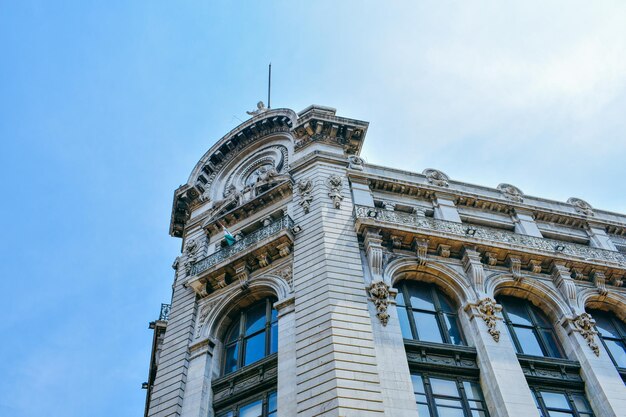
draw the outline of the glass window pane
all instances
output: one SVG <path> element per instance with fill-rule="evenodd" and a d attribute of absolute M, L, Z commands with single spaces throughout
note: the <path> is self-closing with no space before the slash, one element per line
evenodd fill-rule
<path fill-rule="evenodd" d="M 451 408 L 437 407 L 438 416 L 441 417 L 464 417 L 464 414 L 463 409 L 453 408 Z"/>
<path fill-rule="evenodd" d="M 446 314 L 444 317 L 446 323 L 448 334 L 450 338 L 452 344 L 458 345 L 462 345 L 463 343 L 460 330 L 457 319 L 456 315 L 452 315 Z"/>
<path fill-rule="evenodd" d="M 455 397 L 460 397 L 455 380 L 451 380 L 435 378 L 430 378 L 431 387 L 434 394 L 437 395 L 443 395 Z"/>
<path fill-rule="evenodd" d="M 428 406 L 424 404 L 418 404 L 417 408 L 419 417 L 429 417 L 431 416 L 430 411 Z"/>
<path fill-rule="evenodd" d="M 278 346 L 278 325 L 277 323 L 273 323 L 271 327 L 270 352 L 270 354 L 273 353 L 277 352 Z"/>
<path fill-rule="evenodd" d="M 422 377 L 420 375 L 412 374 L 411 377 L 413 385 L 414 392 L 422 394 L 425 393 L 423 381 Z"/>
<path fill-rule="evenodd" d="M 604 339 L 605 342 L 609 350 L 612 357 L 616 362 L 618 367 L 626 367 L 626 348 L 622 342 L 612 340 L 608 340 Z"/>
<path fill-rule="evenodd" d="M 601 312 L 594 312 L 593 318 L 596 322 L 597 329 L 601 335 L 607 337 L 620 338 L 620 335 L 615 327 L 612 322 L 606 314 Z"/>
<path fill-rule="evenodd" d="M 538 325 L 542 327 L 548 328 L 552 328 L 552 325 L 547 317 L 543 313 L 543 312 L 533 306 L 532 308 Z"/>
<path fill-rule="evenodd" d="M 515 327 L 514 330 L 522 349 L 522 353 L 530 355 L 539 356 L 544 356 L 544 355 L 536 336 L 532 329 L 523 328 L 519 327 Z"/>
<path fill-rule="evenodd" d="M 476 410 L 472 410 L 471 412 L 471 416 L 474 417 L 487 417 L 487 415 L 485 411 Z"/>
<path fill-rule="evenodd" d="M 246 340 L 245 351 L 244 366 L 255 362 L 265 357 L 265 332 L 262 332 Z"/>
<path fill-rule="evenodd" d="M 400 327 L 402 332 L 402 336 L 407 339 L 412 339 L 413 337 L 409 321 L 407 314 L 407 311 L 405 307 L 398 307 L 397 309 Z"/>
<path fill-rule="evenodd" d="M 272 413 L 273 412 L 277 411 L 277 392 L 273 392 L 269 394 L 268 399 L 268 412 Z"/>
<path fill-rule="evenodd" d="M 509 298 L 506 298 L 502 300 L 503 307 L 508 316 L 512 323 L 532 326 L 533 324 L 531 320 L 526 307 L 526 303 L 522 300 L 517 300 Z"/>
<path fill-rule="evenodd" d="M 398 289 L 398 293 L 396 296 L 396 302 L 398 306 L 406 306 L 403 293 L 403 287 L 405 286 L 400 286 Z"/>
<path fill-rule="evenodd" d="M 463 381 L 463 384 L 467 398 L 470 399 L 478 400 L 482 400 L 482 395 L 479 383 L 467 381 Z"/>
<path fill-rule="evenodd" d="M 573 413 L 565 412 L 549 411 L 549 417 L 571 417 L 575 415 Z"/>
<path fill-rule="evenodd" d="M 592 412 L 592 411 L 585 397 L 581 394 L 572 394 L 572 398 L 574 402 L 577 411 L 582 412 Z"/>
<path fill-rule="evenodd" d="M 441 398 L 437 398 L 436 397 L 435 402 L 437 406 L 447 406 L 451 407 L 462 408 L 462 406 L 461 401 L 457 400 L 447 399 Z"/>
<path fill-rule="evenodd" d="M 551 330 L 545 330 L 541 332 L 547 344 L 546 348 L 547 348 L 549 356 L 553 357 L 558 358 L 562 356 L 560 352 L 556 338 Z"/>
<path fill-rule="evenodd" d="M 569 401 L 568 403 L 567 398 L 564 393 L 553 392 L 541 391 L 541 395 L 545 404 L 547 408 L 557 408 L 561 409 L 570 410 Z"/>
<path fill-rule="evenodd" d="M 225 357 L 225 361 L 224 374 L 227 374 L 236 370 L 237 368 L 237 361 L 238 351 L 236 344 L 226 349 Z"/>
<path fill-rule="evenodd" d="M 228 412 L 224 412 L 217 415 L 217 417 L 233 417 L 233 415 L 234 415 L 232 411 L 226 411 Z"/>
<path fill-rule="evenodd" d="M 239 413 L 239 417 L 262 417 L 262 400 L 258 400 L 250 404 L 241 407 Z"/>
<path fill-rule="evenodd" d="M 447 313 L 455 313 L 455 311 L 454 307 L 445 295 L 439 290 L 437 290 L 438 298 L 442 311 L 446 312 Z"/>
<path fill-rule="evenodd" d="M 239 336 L 240 322 L 238 318 L 236 321 L 232 323 L 226 338 L 225 341 L 227 343 L 235 341 L 238 337 Z"/>
<path fill-rule="evenodd" d="M 246 335 L 251 334 L 264 328 L 266 323 L 266 306 L 265 302 L 252 307 L 246 314 Z"/>
<path fill-rule="evenodd" d="M 422 341 L 427 341 L 441 343 L 443 342 L 435 314 L 419 312 L 414 311 L 413 313 L 418 335 L 418 339 Z"/>
<path fill-rule="evenodd" d="M 277 310 L 272 308 L 271 311 L 271 321 L 273 322 L 277 322 Z"/>
<path fill-rule="evenodd" d="M 411 307 L 415 309 L 422 309 L 426 310 L 435 311 L 434 302 L 433 304 L 431 288 L 427 286 L 419 285 L 412 285 L 408 287 Z"/>

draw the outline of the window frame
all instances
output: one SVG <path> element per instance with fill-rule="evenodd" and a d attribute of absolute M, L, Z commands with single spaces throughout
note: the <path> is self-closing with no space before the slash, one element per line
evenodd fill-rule
<path fill-rule="evenodd" d="M 223 344 L 223 355 L 220 368 L 220 376 L 226 376 L 259 362 L 276 352 L 272 352 L 272 341 L 273 337 L 272 330 L 275 324 L 276 332 L 278 332 L 277 319 L 277 314 L 271 314 L 276 310 L 272 307 L 275 301 L 272 297 L 268 297 L 263 300 L 256 302 L 238 311 L 236 317 L 228 328 L 225 334 Z M 264 355 L 256 361 L 245 364 L 246 351 L 249 340 L 265 331 Z M 265 323 L 262 328 L 249 334 L 246 333 L 246 322 L 248 318 L 248 312 L 265 302 Z M 236 364 L 234 370 L 226 371 L 227 361 L 227 350 L 233 346 L 236 348 L 237 354 Z M 237 338 L 230 342 L 225 341 L 235 328 L 234 322 L 238 322 L 239 329 Z M 278 346 L 276 346 L 276 351 L 278 350 Z"/>
<path fill-rule="evenodd" d="M 269 417 L 272 411 L 276 417 L 278 409 L 274 410 L 269 410 L 269 399 L 272 394 L 276 394 L 276 407 L 278 407 L 278 392 L 275 386 L 271 388 L 253 396 L 246 397 L 236 402 L 223 407 L 215 411 L 214 415 L 217 417 L 239 417 L 241 408 L 260 400 L 262 401 L 262 417 Z M 231 415 L 227 414 L 231 411 Z"/>
<path fill-rule="evenodd" d="M 424 388 L 424 394 L 418 394 L 413 386 L 414 396 L 419 395 L 425 395 L 426 399 L 426 404 L 431 415 L 422 417 L 439 417 L 439 412 L 437 409 L 436 399 L 451 400 L 460 400 L 461 404 L 461 408 L 465 417 L 473 417 L 472 411 L 483 411 L 486 417 L 490 416 L 486 400 L 478 378 L 464 375 L 452 375 L 435 372 L 425 372 L 417 370 L 411 370 L 411 377 L 417 375 L 421 377 Z M 432 387 L 431 378 L 454 381 L 460 397 L 449 396 L 440 394 L 434 394 Z M 476 383 L 480 388 L 480 399 L 468 399 L 464 384 L 464 382 Z M 482 410 L 477 410 L 470 405 L 470 401 L 479 402 L 482 404 Z M 415 402 L 417 407 L 418 402 L 416 398 Z"/>
<path fill-rule="evenodd" d="M 574 389 L 556 388 L 552 386 L 536 385 L 532 385 L 530 388 L 534 397 L 538 409 L 543 417 L 550 417 L 550 411 L 556 412 L 567 413 L 571 414 L 574 417 L 595 417 L 595 413 L 594 413 L 590 403 L 583 390 Z M 543 398 L 542 392 L 548 392 L 564 394 L 570 408 L 569 410 L 555 407 L 547 407 Z M 582 411 L 578 410 L 573 399 L 573 395 L 580 395 L 584 400 L 590 412 Z"/>
<path fill-rule="evenodd" d="M 407 315 L 411 332 L 413 336 L 411 340 L 428 343 L 436 343 L 457 346 L 468 346 L 459 318 L 457 303 L 445 294 L 436 284 L 413 280 L 402 280 L 394 285 L 398 292 L 402 294 L 404 305 L 397 304 L 397 308 L 401 308 L 405 310 Z M 443 342 L 434 342 L 422 340 L 418 338 L 418 331 L 415 322 L 414 312 L 419 312 L 433 315 L 433 311 L 419 308 L 414 308 L 411 304 L 408 286 L 414 286 L 423 287 L 429 291 L 435 308 L 434 314 L 438 329 Z M 446 316 L 453 316 L 462 342 L 459 344 L 452 343 L 445 320 Z M 452 312 L 447 312 L 442 309 L 439 297 L 444 297 L 455 310 Z"/>
<path fill-rule="evenodd" d="M 546 323 L 550 323 L 548 316 L 526 299 L 513 296 L 497 296 L 496 300 L 498 304 L 502 305 L 502 313 L 503 319 L 518 355 L 523 355 L 548 358 L 561 359 L 568 359 L 555 330 L 553 325 L 543 326 L 537 316 L 540 315 Z M 524 328 L 532 331 L 539 346 L 543 353 L 543 356 L 534 355 L 524 352 L 515 329 L 518 328 Z M 506 310 L 506 300 L 510 300 L 523 306 L 527 313 L 533 325 L 528 325 L 513 323 Z M 547 342 L 543 333 L 545 331 L 549 331 L 554 339 L 559 356 L 554 356 L 547 354 L 549 343 Z M 501 302 L 504 297 L 505 303 Z"/>
<path fill-rule="evenodd" d="M 613 312 L 595 309 L 589 309 L 588 313 L 595 319 L 597 317 L 603 317 L 610 321 L 620 336 L 620 338 L 604 335 L 596 325 L 595 329 L 598 333 L 598 337 L 605 349 L 614 365 L 623 378 L 626 378 L 626 367 L 619 366 L 612 353 L 604 340 L 619 341 L 626 347 L 626 323 L 622 322 Z"/>

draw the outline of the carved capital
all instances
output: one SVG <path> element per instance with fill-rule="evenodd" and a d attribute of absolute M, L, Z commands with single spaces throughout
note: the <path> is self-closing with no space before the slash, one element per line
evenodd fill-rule
<path fill-rule="evenodd" d="M 599 293 L 599 294 L 604 296 L 607 295 L 608 291 L 606 287 L 606 278 L 604 273 L 600 271 L 596 270 L 593 270 L 591 275 L 594 283 Z"/>
<path fill-rule="evenodd" d="M 376 279 L 381 278 L 383 273 L 383 260 L 382 237 L 379 229 L 367 229 L 364 236 L 364 246 L 371 274 Z"/>
<path fill-rule="evenodd" d="M 370 298 L 374 304 L 377 312 L 376 314 L 380 321 L 383 326 L 387 325 L 389 319 L 389 315 L 387 311 L 390 300 L 390 296 L 389 285 L 383 281 L 379 280 L 372 282 L 369 288 Z"/>
<path fill-rule="evenodd" d="M 517 281 L 521 281 L 523 277 L 522 273 L 521 272 L 521 259 L 518 257 L 509 255 L 506 260 L 513 278 Z"/>
<path fill-rule="evenodd" d="M 423 239 L 419 239 L 415 238 L 413 243 L 416 253 L 416 257 L 417 255 L 419 265 L 425 265 L 427 261 L 428 241 L 429 240 Z"/>

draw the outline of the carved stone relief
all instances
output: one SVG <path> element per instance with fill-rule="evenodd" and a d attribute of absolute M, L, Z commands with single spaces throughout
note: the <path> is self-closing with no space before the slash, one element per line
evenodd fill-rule
<path fill-rule="evenodd" d="M 600 271 L 594 270 L 592 273 L 593 281 L 599 293 L 599 294 L 604 296 L 607 295 L 608 291 L 606 287 L 606 277 L 604 273 Z"/>
<path fill-rule="evenodd" d="M 518 202 L 523 202 L 523 195 L 522 191 L 518 188 L 510 184 L 502 183 L 497 186 L 497 189 L 502 193 L 503 197 L 511 201 Z"/>
<path fill-rule="evenodd" d="M 302 208 L 305 214 L 309 212 L 311 203 L 313 199 L 312 192 L 313 188 L 313 184 L 312 180 L 308 179 L 300 179 L 296 185 L 297 192 L 300 199 L 299 204 Z"/>
<path fill-rule="evenodd" d="M 513 277 L 516 281 L 521 281 L 523 277 L 522 273 L 521 272 L 521 259 L 517 257 L 512 256 L 508 256 L 510 257 L 507 257 L 507 262 L 511 273 Z"/>
<path fill-rule="evenodd" d="M 478 305 L 478 310 L 488 329 L 488 333 L 493 337 L 494 341 L 499 342 L 500 331 L 496 329 L 498 317 L 497 313 L 501 311 L 502 307 L 496 303 L 496 301 L 488 297 L 481 300 Z"/>
<path fill-rule="evenodd" d="M 444 187 L 449 187 L 449 178 L 446 174 L 441 171 L 434 169 L 425 169 L 421 174 L 425 175 L 429 183 L 437 186 Z"/>
<path fill-rule="evenodd" d="M 574 331 L 579 332 L 583 337 L 589 346 L 596 356 L 599 356 L 600 353 L 599 348 L 595 341 L 595 336 L 597 332 L 594 327 L 595 325 L 595 321 L 589 313 L 584 312 L 576 317 L 573 321 Z"/>
<path fill-rule="evenodd" d="M 561 262 L 554 262 L 552 269 L 552 278 L 555 285 L 564 297 L 573 312 L 577 312 L 578 308 L 577 291 L 576 286 L 571 276 L 569 269 Z"/>
<path fill-rule="evenodd" d="M 427 261 L 428 240 L 424 239 L 415 239 L 414 244 L 419 265 L 425 265 Z"/>
<path fill-rule="evenodd" d="M 572 197 L 567 200 L 567 203 L 572 205 L 578 213 L 582 214 L 586 216 L 594 216 L 593 209 L 591 205 L 585 201 L 581 199 L 573 197 Z"/>
<path fill-rule="evenodd" d="M 378 280 L 372 282 L 369 288 L 369 292 L 372 300 L 375 306 L 377 312 L 377 316 L 383 326 L 387 325 L 389 319 L 389 315 L 387 312 L 389 301 L 389 285 L 382 281 Z"/>
<path fill-rule="evenodd" d="M 344 198 L 342 194 L 342 188 L 343 182 L 341 177 L 337 175 L 332 175 L 326 179 L 326 184 L 329 189 L 328 195 L 333 203 L 334 208 L 339 209 L 341 208 L 341 203 Z"/>
<path fill-rule="evenodd" d="M 474 248 L 466 247 L 463 254 L 462 261 L 465 272 L 470 282 L 477 294 L 484 294 L 484 269 L 482 264 L 480 261 L 480 255 Z"/>
<path fill-rule="evenodd" d="M 349 167 L 349 169 L 352 169 L 362 171 L 364 168 L 364 159 L 356 155 L 352 155 L 348 157 Z"/>

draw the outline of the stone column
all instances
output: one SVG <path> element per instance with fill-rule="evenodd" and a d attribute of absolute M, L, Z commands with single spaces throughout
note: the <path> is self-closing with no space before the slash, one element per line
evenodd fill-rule
<path fill-rule="evenodd" d="M 593 327 L 594 321 L 588 313 L 582 313 L 573 319 L 567 318 L 563 320 L 562 324 L 569 336 L 568 351 L 568 357 L 577 359 L 581 366 L 581 375 L 585 383 L 585 390 L 596 416 L 611 417 L 626 417 L 626 388 L 612 361 L 598 337 Z"/>
<path fill-rule="evenodd" d="M 501 417 L 539 417 L 538 411 L 518 359 L 512 342 L 502 320 L 497 312 L 500 308 L 492 298 L 486 298 L 476 303 L 468 303 L 464 308 L 468 312 L 471 331 L 474 337 L 480 371 L 481 384 L 489 409 L 490 415 Z"/>
<path fill-rule="evenodd" d="M 213 417 L 211 381 L 214 345 L 209 338 L 190 347 L 190 356 L 189 363 L 182 407 L 181 417 Z"/>
<path fill-rule="evenodd" d="M 297 415 L 297 404 L 295 400 L 297 394 L 296 373 L 296 345 L 294 303 L 294 297 L 277 302 L 274 306 L 278 312 L 278 417 L 289 417 Z"/>

